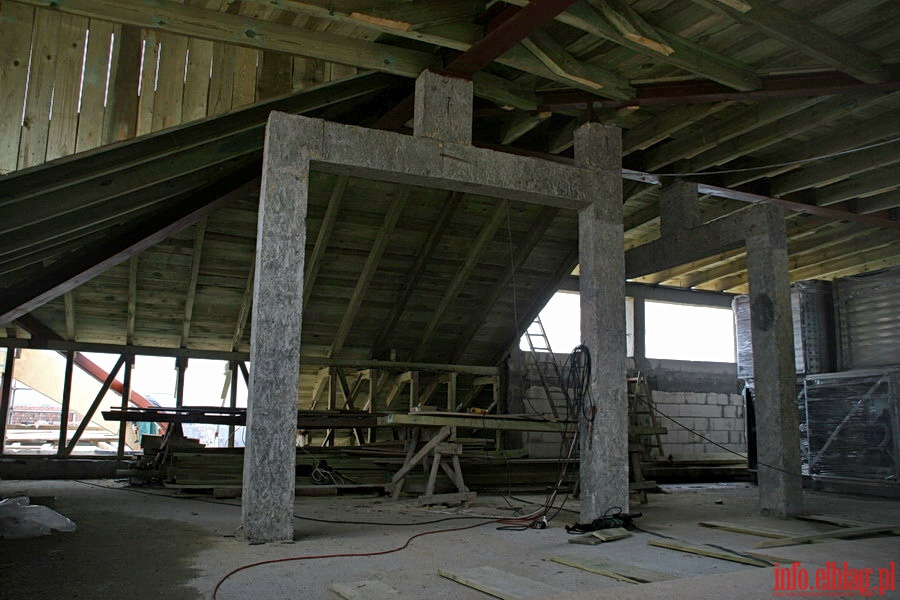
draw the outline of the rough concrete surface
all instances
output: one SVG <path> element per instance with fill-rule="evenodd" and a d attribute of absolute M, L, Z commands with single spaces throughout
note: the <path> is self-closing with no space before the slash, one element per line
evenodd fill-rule
<path fill-rule="evenodd" d="M 21 494 L 51 499 L 55 509 L 75 520 L 79 531 L 26 541 L 0 540 L 0 598 L 134 598 L 209 599 L 216 583 L 232 569 L 260 561 L 312 555 L 377 552 L 401 546 L 412 534 L 478 523 L 464 520 L 410 526 L 342 525 L 296 520 L 295 542 L 250 545 L 236 537 L 241 510 L 235 500 L 213 500 L 210 496 L 176 497 L 170 489 L 125 488 L 123 483 L 103 479 L 87 483 L 47 481 L 0 481 L 0 497 Z M 637 531 L 631 538 L 596 546 L 571 545 L 563 525 L 576 519 L 576 513 L 562 512 L 547 530 L 499 531 L 496 524 L 416 538 L 404 551 L 378 556 L 333 558 L 282 562 L 243 570 L 226 581 L 218 592 L 218 599 L 338 599 L 329 584 L 378 579 L 411 598 L 475 600 L 489 596 L 438 576 L 437 571 L 489 566 L 550 585 L 577 598 L 648 597 L 701 598 L 710 585 L 727 586 L 734 592 L 719 598 L 772 598 L 772 571 L 647 545 L 655 536 Z M 699 520 L 729 521 L 804 534 L 834 529 L 828 525 L 760 516 L 756 489 L 744 483 L 665 486 L 668 493 L 651 495 L 648 505 L 631 507 L 645 513 L 637 522 L 642 529 L 689 542 L 714 544 L 737 550 L 751 550 L 762 538 L 699 527 Z M 296 499 L 296 514 L 324 519 L 414 523 L 461 514 L 457 511 L 430 512 L 414 506 L 411 500 L 394 502 L 382 497 L 340 496 Z M 551 562 L 549 557 L 563 554 L 603 558 L 689 578 L 670 588 L 659 584 L 632 585 Z M 900 506 L 895 501 L 806 492 L 806 506 L 810 512 L 866 521 L 900 523 Z M 829 558 L 879 566 L 900 544 L 898 537 L 837 543 L 831 555 L 824 545 L 771 549 L 766 552 L 820 563 Z M 481 495 L 468 510 L 511 517 L 511 506 L 529 507 L 517 499 Z M 565 507 L 577 511 L 579 503 L 569 500 Z M 707 580 L 697 576 L 736 574 Z M 538 501 L 541 497 L 530 495 L 523 498 Z"/>

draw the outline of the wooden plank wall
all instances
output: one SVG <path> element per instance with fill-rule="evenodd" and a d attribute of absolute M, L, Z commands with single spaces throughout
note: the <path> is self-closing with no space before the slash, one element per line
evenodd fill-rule
<path fill-rule="evenodd" d="M 219 115 L 255 102 L 356 73 L 355 68 L 170 34 L 34 8 L 13 2 L 0 2 L 0 175 L 65 156 L 206 117 Z M 257 5 L 211 0 L 187 0 L 187 3 L 215 10 L 239 11 L 249 17 L 270 19 L 298 26 L 318 26 L 309 19 Z"/>

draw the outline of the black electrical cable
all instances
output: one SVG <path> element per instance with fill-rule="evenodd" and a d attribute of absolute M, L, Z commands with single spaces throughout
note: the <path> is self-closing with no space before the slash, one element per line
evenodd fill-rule
<path fill-rule="evenodd" d="M 638 396 L 634 396 L 640 401 L 645 404 L 651 409 L 663 417 L 674 423 L 683 429 L 699 437 L 705 441 L 729 453 L 733 454 L 742 458 L 746 458 L 745 456 L 710 439 L 702 434 L 660 411 L 659 409 L 650 402 Z M 763 466 L 770 469 L 790 475 L 803 478 L 803 474 L 791 471 L 757 460 L 757 465 Z"/>

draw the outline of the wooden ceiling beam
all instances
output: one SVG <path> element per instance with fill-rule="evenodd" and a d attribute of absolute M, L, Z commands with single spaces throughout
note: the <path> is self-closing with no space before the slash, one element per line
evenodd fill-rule
<path fill-rule="evenodd" d="M 895 189 L 900 187 L 900 179 L 898 179 L 896 169 L 888 167 L 875 170 L 863 176 L 846 180 L 815 190 L 810 196 L 811 202 L 820 207 L 825 207 L 845 201 L 877 194 Z"/>
<path fill-rule="evenodd" d="M 860 253 L 882 248 L 897 238 L 889 232 L 879 232 L 875 234 L 868 232 L 861 235 L 842 236 L 840 241 L 833 241 L 825 237 L 817 236 L 816 240 L 805 240 L 797 242 L 789 242 L 789 261 L 788 265 L 792 282 L 815 277 L 816 267 Z M 746 269 L 697 286 L 702 289 L 731 290 L 748 282 Z M 852 259 L 840 268 L 845 268 L 849 264 L 857 264 L 859 259 Z"/>
<path fill-rule="evenodd" d="M 574 57 L 560 44 L 543 31 L 535 31 L 522 41 L 522 45 L 530 51 L 536 58 L 556 75 L 565 79 L 573 86 L 597 93 L 603 90 L 605 95 L 616 97 L 628 98 L 633 95 L 633 91 L 626 79 L 611 71 L 586 62 L 580 62 Z"/>
<path fill-rule="evenodd" d="M 485 35 L 459 56 L 454 58 L 446 67 L 447 71 L 460 75 L 471 75 L 483 69 L 536 31 L 554 20 L 557 15 L 573 4 L 574 0 L 531 0 L 527 5 L 504 18 L 498 23 L 491 23 Z"/>
<path fill-rule="evenodd" d="M 791 115 L 720 144 L 691 159 L 675 165 L 675 169 L 684 172 L 697 172 L 727 163 L 737 158 L 750 154 L 794 136 L 815 129 L 823 124 L 840 118 L 852 112 L 880 102 L 881 98 L 838 98 L 825 101 L 799 113 Z M 772 195 L 781 195 L 773 191 Z"/>
<path fill-rule="evenodd" d="M 137 279 L 139 263 L 139 257 L 134 255 L 129 261 L 128 297 L 127 304 L 126 329 L 126 345 L 133 345 L 135 332 L 136 318 L 137 288 Z"/>
<path fill-rule="evenodd" d="M 324 217 L 318 231 L 312 252 L 306 262 L 306 268 L 304 278 L 303 307 L 308 305 L 331 235 L 335 226 L 342 202 L 345 195 L 349 179 L 348 176 L 340 175 L 335 178 Z"/>
<path fill-rule="evenodd" d="M 425 242 L 417 254 L 415 263 L 405 275 L 400 289 L 394 302 L 390 313 L 376 338 L 372 348 L 372 356 L 378 356 L 385 351 L 389 340 L 406 309 L 412 295 L 418 285 L 428 263 L 432 257 L 438 244 L 443 237 L 464 197 L 463 192 L 451 192 L 448 196 L 442 207 L 435 225 L 431 228 Z"/>
<path fill-rule="evenodd" d="M 743 92 L 738 92 L 714 82 L 703 80 L 694 80 L 660 83 L 632 83 L 633 97 L 623 101 L 602 99 L 586 92 L 574 91 L 551 91 L 538 93 L 542 109 L 555 111 L 617 108 L 625 106 L 646 107 L 657 106 L 661 107 L 722 102 L 755 102 L 774 99 L 830 96 L 869 95 L 893 91 L 900 89 L 900 80 L 893 78 L 885 82 L 869 84 L 863 83 L 841 72 L 825 71 L 795 75 L 775 75 L 761 78 L 761 89 Z"/>
<path fill-rule="evenodd" d="M 548 285 L 533 297 L 534 298 L 523 311 L 515 310 L 519 317 L 519 321 L 514 329 L 514 333 L 506 339 L 501 348 L 492 358 L 491 364 L 497 364 L 505 358 L 512 348 L 517 348 L 520 340 L 525 331 L 540 313 L 552 297 L 559 289 L 562 283 L 571 274 L 578 264 L 579 256 L 579 250 L 576 244 L 569 252 L 564 259 L 560 261 L 558 269 L 547 278 Z"/>
<path fill-rule="evenodd" d="M 425 69 L 435 65 L 436 57 L 427 53 L 369 41 L 224 12 L 214 11 L 166 0 L 156 0 L 151 4 L 138 0 L 68 0 L 61 2 L 50 0 L 15 0 L 24 4 L 71 14 L 224 43 L 312 58 L 410 77 L 415 77 Z"/>
<path fill-rule="evenodd" d="M 867 214 L 894 209 L 900 207 L 900 189 L 860 199 L 853 201 L 853 207 L 854 211 L 862 214 Z"/>
<path fill-rule="evenodd" d="M 638 150 L 643 150 L 668 138 L 674 133 L 686 128 L 733 105 L 733 102 L 721 102 L 702 105 L 678 107 L 666 111 L 658 116 L 649 119 L 638 125 L 623 132 L 623 156 Z"/>
<path fill-rule="evenodd" d="M 652 172 L 681 159 L 690 158 L 716 147 L 724 142 L 802 111 L 816 104 L 823 102 L 826 98 L 804 98 L 804 99 L 785 101 L 773 101 L 748 108 L 716 125 L 703 127 L 684 133 L 679 139 L 670 141 L 645 152 L 643 158 L 643 169 Z"/>
<path fill-rule="evenodd" d="M 512 115 L 505 124 L 500 137 L 502 145 L 506 145 L 511 144 L 537 127 L 546 121 L 553 113 L 544 111 L 542 112 L 517 112 Z"/>
<path fill-rule="evenodd" d="M 7 257 L 19 256 L 31 248 L 57 242 L 65 243 L 117 225 L 127 221 L 133 221 L 155 211 L 168 204 L 181 201 L 206 185 L 211 185 L 225 173 L 233 172 L 246 167 L 249 162 L 258 164 L 258 158 L 239 156 L 210 165 L 189 173 L 175 174 L 162 185 L 136 185 L 130 189 L 127 182 L 123 182 L 111 193 L 85 190 L 85 194 L 77 193 L 84 188 L 75 187 L 66 194 L 50 194 L 30 204 L 28 209 L 19 211 L 15 216 L 4 220 L 4 225 L 0 225 L 3 237 L 0 247 L 0 261 Z"/>
<path fill-rule="evenodd" d="M 240 306 L 235 321 L 235 328 L 232 337 L 230 348 L 232 352 L 237 352 L 246 327 L 250 320 L 255 276 L 255 250 L 251 257 L 251 261 L 250 266 L 241 300 Z"/>
<path fill-rule="evenodd" d="M 258 193 L 260 182 L 257 177 L 224 193 L 218 188 L 214 188 L 205 195 L 200 194 L 165 214 L 157 215 L 123 231 L 114 238 L 105 239 L 73 256 L 62 258 L 44 269 L 30 280 L 6 289 L 0 302 L 0 323 L 6 323 L 41 306 L 111 268 L 135 256 L 169 236 L 194 224 L 216 209 L 229 203 Z"/>
<path fill-rule="evenodd" d="M 76 341 L 76 326 L 75 303 L 75 299 L 72 291 L 69 291 L 64 294 L 65 321 L 66 325 L 66 338 L 70 341 Z"/>
<path fill-rule="evenodd" d="M 185 302 L 180 345 L 182 347 L 186 347 L 189 339 L 195 300 L 199 277 L 202 255 L 207 223 L 207 218 L 205 217 L 194 226 L 196 227 L 193 246 L 191 272 L 189 280 Z"/>
<path fill-rule="evenodd" d="M 873 83 L 885 81 L 888 75 L 880 57 L 818 25 L 810 18 L 790 11 L 768 0 L 741 0 L 736 3 L 729 0 L 692 0 L 696 3 L 714 11 L 721 12 L 738 22 L 762 32 L 786 45 L 839 70 L 846 72 L 862 81 Z"/>
<path fill-rule="evenodd" d="M 585 32 L 613 42 L 660 63 L 669 64 L 720 83 L 734 89 L 746 91 L 760 88 L 760 79 L 750 66 L 708 50 L 678 35 L 655 26 L 655 31 L 664 43 L 674 51 L 669 54 L 662 53 L 652 47 L 626 37 L 604 18 L 597 7 L 602 7 L 600 0 L 580 0 L 558 16 L 557 20 Z M 507 0 L 510 4 L 525 6 L 529 0 Z"/>
<path fill-rule="evenodd" d="M 481 228 L 478 234 L 471 244 L 462 263 L 436 306 L 428 323 L 422 333 L 421 338 L 413 355 L 418 359 L 426 354 L 437 330 L 444 318 L 450 306 L 457 297 L 475 269 L 486 248 L 508 215 L 509 205 L 508 201 L 497 201 L 487 221 Z"/>
<path fill-rule="evenodd" d="M 900 162 L 900 139 L 891 143 L 875 147 L 848 155 L 828 160 L 805 168 L 799 169 L 771 180 L 769 192 L 776 196 L 782 196 L 812 187 L 822 187 L 856 175 Z"/>
<path fill-rule="evenodd" d="M 481 327 L 489 317 L 494 307 L 502 295 L 510 290 L 516 274 L 543 238 L 547 230 L 559 214 L 560 209 L 549 207 L 543 207 L 537 218 L 531 224 L 528 235 L 522 243 L 518 245 L 510 259 L 510 266 L 493 286 L 485 298 L 474 303 L 478 308 L 478 313 L 482 318 L 472 318 L 459 337 L 451 361 L 456 362 L 461 360 L 471 342 Z M 516 295 L 514 291 L 512 295 L 515 299 Z M 513 323 L 514 328 L 519 324 Z"/>
<path fill-rule="evenodd" d="M 112 147 L 106 147 L 67 157 L 33 168 L 16 172 L 0 179 L 0 208 L 48 196 L 57 199 L 70 193 L 74 186 L 83 185 L 89 190 L 104 190 L 95 195 L 109 194 L 105 190 L 116 185 L 121 178 L 134 178 L 138 169 L 149 169 L 145 175 L 150 181 L 160 180 L 160 170 L 166 173 L 165 178 L 171 178 L 183 173 L 183 169 L 200 161 L 212 165 L 223 156 L 234 157 L 237 147 L 248 153 L 261 152 L 265 127 L 271 112 L 306 113 L 345 100 L 386 90 L 396 85 L 398 79 L 382 74 L 365 74 L 299 91 L 294 95 L 260 103 L 228 114 L 183 125 L 123 142 Z"/>
<path fill-rule="evenodd" d="M 855 249 L 838 257 L 832 257 L 823 261 L 818 261 L 814 258 L 801 266 L 790 270 L 790 278 L 792 282 L 813 279 L 828 279 L 900 265 L 900 253 L 896 252 L 896 243 L 892 242 L 880 243 Z M 749 287 L 745 280 L 726 290 L 730 293 L 747 293 Z"/>
<path fill-rule="evenodd" d="M 350 332 L 383 256 L 392 238 L 394 230 L 407 203 L 411 190 L 408 186 L 402 185 L 397 188 L 396 196 L 391 201 L 378 234 L 370 250 L 349 301 L 346 311 L 341 319 L 335 336 L 328 354 L 329 359 L 338 354 L 343 347 Z"/>
<path fill-rule="evenodd" d="M 818 136 L 808 141 L 799 144 L 792 140 L 785 140 L 787 148 L 767 153 L 751 161 L 743 161 L 737 166 L 754 169 L 750 171 L 726 175 L 723 180 L 723 185 L 733 188 L 766 177 L 771 177 L 803 167 L 803 163 L 781 166 L 768 166 L 816 159 L 818 157 L 854 149 L 900 135 L 900 119 L 886 119 L 881 116 L 861 121 L 846 119 L 839 128 L 832 129 L 828 134 Z M 895 94 L 896 100 L 900 100 L 900 94 Z"/>
<path fill-rule="evenodd" d="M 849 228 L 844 224 L 830 223 L 821 228 L 814 228 L 792 237 L 788 240 L 789 266 L 799 264 L 805 255 L 826 252 L 835 247 L 850 243 L 861 236 L 869 235 L 871 231 Z M 746 252 L 742 252 L 728 263 L 701 273 L 690 274 L 680 280 L 683 285 L 705 289 L 719 290 L 733 287 L 735 281 L 743 282 L 747 280 Z"/>

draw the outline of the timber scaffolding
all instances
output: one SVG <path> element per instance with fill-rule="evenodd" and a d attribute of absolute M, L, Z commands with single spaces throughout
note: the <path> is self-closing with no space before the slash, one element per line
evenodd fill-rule
<path fill-rule="evenodd" d="M 316 495 L 373 490 L 423 494 L 418 500 L 423 504 L 472 499 L 474 491 L 542 490 L 556 486 L 570 490 L 577 487 L 578 454 L 569 450 L 577 423 L 548 414 L 489 414 L 501 405 L 500 375 L 476 376 L 463 400 L 456 401 L 454 383 L 460 373 L 446 372 L 428 378 L 425 373 L 402 371 L 393 377 L 393 383 L 371 393 L 364 410 L 297 410 L 296 494 Z M 236 427 L 246 424 L 246 409 L 214 407 L 115 408 L 102 412 L 106 420 L 168 423 L 166 436 L 142 436 L 143 456 L 135 456 L 129 468 L 118 472 L 138 482 L 156 481 L 170 487 L 193 491 L 206 490 L 221 498 L 240 495 L 243 478 L 243 450 L 239 448 L 206 448 L 183 435 L 180 423 L 206 423 Z M 329 406 L 338 406 L 337 397 L 351 406 L 362 381 L 378 381 L 369 370 L 354 370 L 355 377 L 337 367 L 325 367 L 323 380 L 339 383 L 329 395 Z M 555 437 L 560 449 L 557 457 L 530 457 L 528 449 L 505 433 L 534 432 Z M 653 460 L 641 462 L 640 452 L 631 463 L 631 490 L 645 503 L 647 491 L 656 489 L 656 483 L 642 478 L 642 464 L 650 468 Z M 634 419 L 629 431 L 633 444 L 665 434 L 665 429 L 654 424 L 647 426 Z M 447 383 L 446 403 L 439 412 L 423 402 L 441 400 L 433 392 L 442 383 Z M 406 383 L 410 385 L 409 413 L 404 403 L 392 402 Z M 438 470 L 442 453 L 453 460 L 454 469 Z M 470 407 L 469 412 L 457 412 L 453 408 L 477 403 L 487 408 Z M 431 381 L 430 393 L 419 392 L 419 381 Z M 310 395 L 313 406 L 321 393 L 321 385 Z M 455 484 L 459 491 L 455 494 L 442 493 Z M 376 434 L 376 429 L 390 430 L 390 436 Z M 394 412 L 373 412 L 375 405 Z M 477 392 L 488 385 L 481 397 Z M 432 461 L 431 474 L 426 466 Z M 338 436 L 338 430 L 349 432 Z"/>

